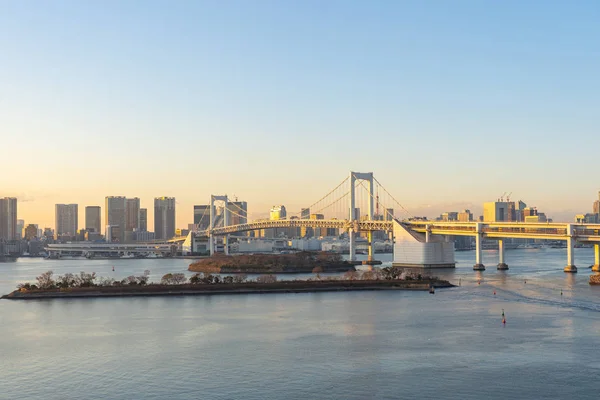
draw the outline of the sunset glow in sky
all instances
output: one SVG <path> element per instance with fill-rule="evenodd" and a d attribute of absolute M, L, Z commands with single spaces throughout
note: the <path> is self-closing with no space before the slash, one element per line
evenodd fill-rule
<path fill-rule="evenodd" d="M 175 1 L 0 1 L 0 196 L 18 196 L 20 220 L 54 227 L 54 203 L 79 203 L 81 228 L 86 204 L 103 206 L 105 195 L 140 197 L 152 223 L 153 196 L 176 196 L 178 228 L 192 222 L 192 205 L 207 203 L 211 194 L 228 194 L 248 202 L 250 217 L 264 216 L 274 203 L 296 211 L 327 193 L 352 170 L 373 173 L 413 214 L 435 216 L 441 212 L 469 208 L 480 214 L 481 204 L 508 192 L 558 220 L 572 220 L 575 213 L 590 212 L 600 186 L 597 151 L 600 147 L 600 4 L 596 1 L 557 2 L 527 1 Z"/>

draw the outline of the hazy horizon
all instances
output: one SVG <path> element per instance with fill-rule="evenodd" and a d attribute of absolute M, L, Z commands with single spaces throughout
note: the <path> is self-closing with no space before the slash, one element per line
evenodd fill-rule
<path fill-rule="evenodd" d="M 86 2 L 68 1 L 24 1 L 0 3 L 0 41 L 4 55 L 0 68 L 0 130 L 3 141 L 0 151 L 0 197 L 17 196 L 19 220 L 53 228 L 56 203 L 79 203 L 79 228 L 85 224 L 84 206 L 101 205 L 104 226 L 104 196 L 140 197 L 142 207 L 148 209 L 148 229 L 153 230 L 153 197 L 168 196 L 177 198 L 177 228 L 193 222 L 193 204 L 207 204 L 211 194 L 226 194 L 248 202 L 249 218 L 265 217 L 272 205 L 283 204 L 294 212 L 319 199 L 347 176 L 349 171 L 371 172 L 413 215 L 435 216 L 442 212 L 469 208 L 478 216 L 484 203 L 512 191 L 511 200 L 523 200 L 557 221 L 573 221 L 575 214 L 591 212 L 600 187 L 594 153 L 600 146 L 598 127 L 600 99 L 599 4 L 590 0 L 567 3 L 444 1 L 302 2 L 121 1 Z"/>

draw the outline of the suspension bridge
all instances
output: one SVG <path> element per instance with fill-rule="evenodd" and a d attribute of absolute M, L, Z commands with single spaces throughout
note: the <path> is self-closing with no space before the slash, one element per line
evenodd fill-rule
<path fill-rule="evenodd" d="M 594 245 L 595 260 L 592 271 L 600 271 L 600 224 L 548 223 L 504 222 L 446 222 L 414 220 L 407 209 L 391 195 L 372 173 L 351 172 L 346 178 L 327 194 L 305 209 L 274 218 L 241 223 L 231 224 L 232 215 L 243 221 L 247 220 L 247 212 L 235 202 L 231 202 L 227 195 L 212 195 L 210 200 L 208 228 L 190 234 L 186 237 L 150 243 L 144 248 L 141 244 L 121 245 L 108 249 L 105 245 L 69 244 L 57 244 L 46 247 L 50 253 L 59 254 L 63 252 L 123 252 L 167 254 L 173 254 L 175 243 L 193 249 L 195 242 L 208 242 L 208 250 L 212 256 L 217 250 L 216 242 L 218 237 L 222 241 L 225 254 L 229 254 L 229 240 L 231 235 L 252 231 L 295 228 L 331 229 L 348 232 L 349 261 L 356 261 L 356 238 L 360 233 L 367 237 L 368 263 L 373 261 L 373 234 L 378 231 L 391 232 L 393 237 L 394 266 L 432 268 L 455 267 L 453 236 L 473 236 L 476 245 L 474 270 L 486 270 L 482 260 L 483 240 L 498 240 L 498 270 L 509 269 L 505 258 L 504 239 L 538 239 L 566 241 L 567 261 L 564 272 L 577 272 L 575 261 L 575 243 L 589 243 Z M 217 206 L 222 206 L 225 212 L 217 214 Z"/>
<path fill-rule="evenodd" d="M 453 242 L 448 239 L 453 236 L 471 236 L 475 238 L 476 252 L 474 270 L 485 270 L 482 260 L 482 240 L 487 239 L 498 240 L 499 254 L 498 270 L 508 269 L 504 252 L 504 239 L 510 238 L 563 240 L 567 242 L 567 263 L 564 272 L 576 272 L 574 249 L 576 242 L 594 244 L 595 254 L 594 271 L 600 271 L 600 224 L 540 223 L 506 222 L 501 223 L 416 221 L 411 220 L 409 211 L 388 192 L 372 173 L 350 172 L 349 176 L 323 197 L 305 209 L 278 219 L 260 220 L 238 224 L 230 224 L 230 213 L 246 220 L 245 209 L 230 207 L 228 195 L 212 195 L 210 203 L 209 227 L 194 234 L 195 238 L 208 240 L 210 255 L 216 254 L 216 237 L 222 238 L 224 253 L 229 254 L 229 235 L 258 230 L 284 228 L 333 228 L 348 232 L 350 262 L 356 260 L 356 235 L 363 231 L 367 235 L 368 262 L 373 260 L 373 233 L 377 231 L 393 232 L 394 240 L 394 266 L 436 268 L 455 266 Z M 217 224 L 216 206 L 219 202 L 223 204 L 224 210 L 228 210 Z M 329 218 L 324 218 L 326 212 Z"/>

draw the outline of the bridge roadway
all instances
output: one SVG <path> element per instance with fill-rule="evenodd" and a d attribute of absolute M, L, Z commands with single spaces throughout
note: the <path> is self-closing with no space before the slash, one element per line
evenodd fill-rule
<path fill-rule="evenodd" d="M 141 254 L 149 254 L 153 253 L 158 254 L 170 254 L 175 252 L 177 245 L 171 244 L 147 244 L 141 243 L 131 244 L 109 243 L 66 243 L 62 244 L 49 244 L 45 246 L 45 249 L 49 255 L 60 254 L 64 252 L 72 253 L 91 254 L 95 253 L 116 254 L 134 253 Z"/>
<path fill-rule="evenodd" d="M 543 223 L 503 222 L 484 223 L 478 222 L 449 222 L 427 221 L 397 221 L 406 227 L 416 232 L 437 235 L 474 236 L 481 235 L 485 238 L 494 239 L 517 238 L 557 240 L 567 240 L 570 236 L 580 242 L 589 243 L 600 242 L 600 224 Z M 346 230 L 351 229 L 355 231 L 392 231 L 394 222 L 390 221 L 367 220 L 361 221 L 337 220 L 283 219 L 262 221 L 216 228 L 198 232 L 197 237 L 219 236 L 256 230 L 279 228 L 306 227 L 319 228 L 333 228 Z M 570 226 L 573 232 L 568 231 Z"/>
<path fill-rule="evenodd" d="M 499 269 L 508 269 L 504 261 L 504 239 L 511 238 L 557 240 L 567 241 L 567 265 L 564 272 L 577 272 L 574 262 L 574 242 L 593 243 L 595 250 L 595 258 L 594 271 L 600 271 L 600 224 L 548 223 L 500 222 L 454 222 L 420 221 L 340 220 L 283 219 L 259 221 L 243 224 L 220 227 L 199 232 L 196 237 L 204 237 L 225 236 L 231 234 L 264 229 L 302 227 L 342 229 L 351 232 L 393 231 L 394 221 L 414 232 L 425 234 L 426 240 L 432 235 L 472 236 L 476 238 L 476 259 L 475 270 L 481 270 L 485 269 L 482 263 L 482 239 L 495 239 L 499 241 Z M 351 245 L 351 259 L 353 257 Z"/>

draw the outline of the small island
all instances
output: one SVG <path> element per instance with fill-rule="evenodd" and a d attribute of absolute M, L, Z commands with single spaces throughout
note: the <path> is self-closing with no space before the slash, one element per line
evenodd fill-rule
<path fill-rule="evenodd" d="M 349 271 L 342 275 L 322 277 L 318 274 L 313 278 L 302 280 L 278 280 L 276 275 L 261 275 L 250 281 L 244 273 L 233 276 L 222 276 L 203 273 L 196 273 L 188 279 L 183 273 L 171 273 L 164 275 L 159 283 L 149 282 L 149 270 L 138 276 L 130 276 L 122 280 L 115 280 L 111 278 L 97 278 L 95 273 L 65 274 L 54 280 L 52 270 L 37 277 L 35 283 L 20 283 L 16 290 L 2 297 L 2 299 L 17 300 L 33 300 L 63 298 L 124 297 L 139 296 L 169 296 L 235 294 L 323 292 L 369 290 L 428 290 L 433 293 L 433 288 L 442 288 L 455 286 L 446 281 L 405 271 L 399 268 L 387 267 L 370 271 Z"/>
<path fill-rule="evenodd" d="M 353 263 L 343 260 L 342 256 L 336 253 L 316 252 L 299 252 L 287 254 L 259 254 L 237 255 L 217 255 L 206 258 L 190 264 L 188 270 L 193 272 L 214 273 L 231 273 L 264 274 L 307 273 L 326 273 L 356 271 L 355 265 Z"/>

